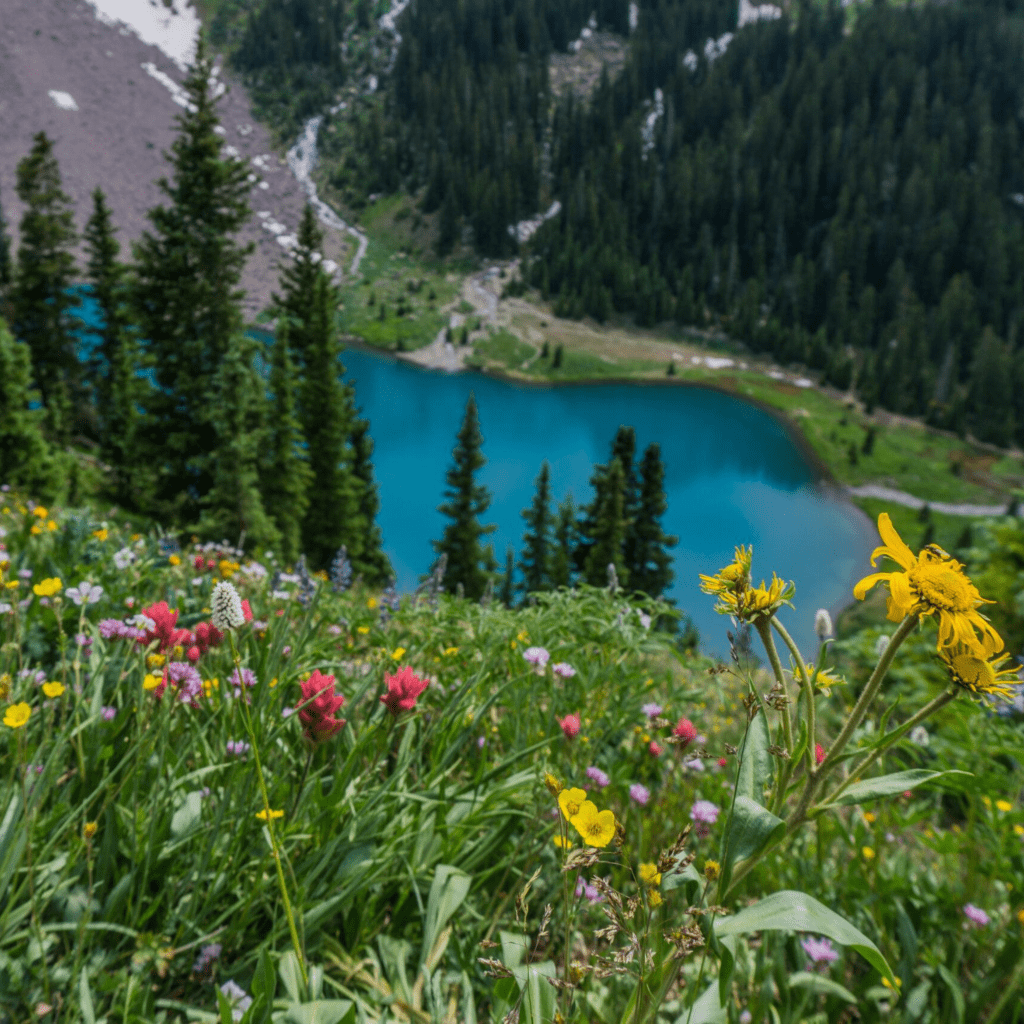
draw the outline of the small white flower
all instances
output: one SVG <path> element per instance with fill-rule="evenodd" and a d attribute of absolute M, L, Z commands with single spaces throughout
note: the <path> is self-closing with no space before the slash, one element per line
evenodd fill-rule
<path fill-rule="evenodd" d="M 816 612 L 814 623 L 815 632 L 821 642 L 833 635 L 833 624 L 829 613 L 826 609 L 822 608 Z"/>
<path fill-rule="evenodd" d="M 241 1021 L 245 1013 L 252 1004 L 253 999 L 238 985 L 232 979 L 220 986 L 220 991 L 228 1000 L 231 1004 L 233 1021 Z"/>
<path fill-rule="evenodd" d="M 67 590 L 67 596 L 78 606 L 96 603 L 102 596 L 104 591 L 101 586 L 92 584 L 87 579 L 76 587 L 72 587 Z"/>
<path fill-rule="evenodd" d="M 245 619 L 239 594 L 233 585 L 226 581 L 220 581 L 214 588 L 211 599 L 211 606 L 212 610 L 211 619 L 213 626 L 222 632 L 244 625 Z"/>
<path fill-rule="evenodd" d="M 916 745 L 923 747 L 927 747 L 930 742 L 930 737 L 926 728 L 922 725 L 918 725 L 909 733 L 909 740 Z"/>
<path fill-rule="evenodd" d="M 4 602 L 0 604 L 0 615 L 6 614 L 10 613 L 13 609 L 11 604 Z"/>
<path fill-rule="evenodd" d="M 645 613 L 641 610 L 637 608 L 637 614 L 641 624 L 645 630 L 650 628 L 651 622 L 652 621 L 651 616 Z"/>
<path fill-rule="evenodd" d="M 156 625 L 154 620 L 140 613 L 127 620 L 128 624 L 142 630 L 149 631 L 155 631 Z"/>
<path fill-rule="evenodd" d="M 113 559 L 116 567 L 120 570 L 124 570 L 131 564 L 136 561 L 136 555 L 130 548 L 124 547 L 114 554 Z"/>

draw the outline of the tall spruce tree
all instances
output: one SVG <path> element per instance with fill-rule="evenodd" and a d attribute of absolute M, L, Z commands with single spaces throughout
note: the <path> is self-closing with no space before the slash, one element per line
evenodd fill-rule
<path fill-rule="evenodd" d="M 236 289 L 246 260 L 254 246 L 239 247 L 230 236 L 249 218 L 247 164 L 238 158 L 221 159 L 215 107 L 209 82 L 212 64 L 201 35 L 194 64 L 183 86 L 190 106 L 176 119 L 181 130 L 168 157 L 174 168 L 173 183 L 162 177 L 157 184 L 171 204 L 152 208 L 148 215 L 154 229 L 133 245 L 135 269 L 132 291 L 133 316 L 142 336 L 148 340 L 148 354 L 157 385 L 146 397 L 145 438 L 156 473 L 151 512 L 182 525 L 195 521 L 213 485 L 221 444 L 239 444 L 239 439 L 222 437 L 217 424 L 225 421 L 216 408 L 221 367 L 243 329 L 242 292 Z"/>
<path fill-rule="evenodd" d="M 665 471 L 660 454 L 660 445 L 653 443 L 645 451 L 640 467 L 640 489 L 639 506 L 630 531 L 633 538 L 632 550 L 627 546 L 626 564 L 629 571 L 629 581 L 631 588 L 653 597 L 659 597 L 670 587 L 674 577 L 671 567 L 672 557 L 666 549 L 678 544 L 678 537 L 666 534 L 662 528 L 661 519 L 668 507 L 664 486 Z"/>
<path fill-rule="evenodd" d="M 554 526 L 551 562 L 551 583 L 553 588 L 569 587 L 573 584 L 574 556 L 578 541 L 577 511 L 571 494 L 568 494 L 559 506 Z"/>
<path fill-rule="evenodd" d="M 44 410 L 30 408 L 37 394 L 31 389 L 31 358 L 28 346 L 13 337 L 4 320 L 0 318 L 0 481 L 19 487 L 41 500 L 50 501 L 60 492 L 66 457 L 54 449 L 44 436 L 43 429 Z"/>
<path fill-rule="evenodd" d="M 280 535 L 281 554 L 286 564 L 294 564 L 301 553 L 301 529 L 309 502 L 309 490 L 312 484 L 312 473 L 303 449 L 305 440 L 297 410 L 298 378 L 290 350 L 288 317 L 282 315 L 278 320 L 276 336 L 272 347 L 269 385 L 272 401 L 267 434 L 267 444 L 262 491 L 265 506 Z"/>
<path fill-rule="evenodd" d="M 300 391 L 301 421 L 308 448 L 309 465 L 313 479 L 309 494 L 309 503 L 302 527 L 302 548 L 314 568 L 327 568 L 342 543 L 347 547 L 352 565 L 356 565 L 356 546 L 361 545 L 361 536 L 351 534 L 348 526 L 356 510 L 356 497 L 347 442 L 351 428 L 349 415 L 350 405 L 340 375 L 344 371 L 340 361 L 335 315 L 337 295 L 322 269 L 313 282 L 312 304 L 305 312 L 302 329 L 306 344 L 304 377 Z M 290 323 L 289 338 L 297 325 Z"/>
<path fill-rule="evenodd" d="M 595 489 L 595 497 L 588 509 L 585 525 L 587 544 L 581 567 L 584 581 L 594 586 L 603 586 L 607 579 L 607 567 L 613 563 L 621 586 L 629 585 L 629 572 L 624 560 L 623 549 L 628 524 L 625 515 L 625 475 L 619 458 L 612 458 L 607 466 L 598 466 L 591 481 Z"/>
<path fill-rule="evenodd" d="M 552 589 L 552 563 L 553 557 L 552 530 L 553 526 L 550 505 L 550 468 L 546 459 L 536 480 L 536 491 L 531 506 L 521 513 L 527 525 L 523 540 L 522 556 L 519 567 L 523 575 L 523 589 L 525 594 Z"/>
<path fill-rule="evenodd" d="M 471 392 L 453 454 L 454 464 L 446 474 L 447 488 L 444 502 L 437 509 L 452 521 L 446 526 L 441 540 L 433 542 L 436 553 L 448 556 L 444 582 L 445 589 L 453 593 L 460 583 L 468 599 L 479 600 L 495 567 L 491 546 L 482 544 L 480 539 L 495 531 L 495 525 L 481 525 L 480 518 L 490 505 L 490 495 L 486 487 L 477 483 L 475 477 L 486 461 L 482 453 L 483 438 L 480 430 L 475 397 Z"/>
<path fill-rule="evenodd" d="M 138 502 L 137 496 L 143 484 L 137 446 L 138 406 L 144 393 L 138 376 L 139 346 L 131 325 L 128 307 L 127 267 L 118 261 L 119 247 L 103 191 L 97 187 L 93 193 L 93 212 L 83 232 L 88 253 L 87 273 L 102 317 L 102 325 L 99 330 L 101 342 L 92 367 L 101 454 L 112 469 L 114 491 L 118 502 L 130 505 Z"/>
<path fill-rule="evenodd" d="M 372 461 L 373 441 L 369 433 L 370 423 L 354 410 L 351 419 L 352 425 L 349 440 L 351 455 L 351 474 L 356 493 L 356 514 L 352 525 L 358 529 L 362 544 L 357 559 L 353 556 L 351 563 L 355 571 L 362 574 L 364 581 L 372 585 L 381 585 L 394 575 L 389 560 L 383 550 L 383 541 L 380 528 L 376 521 L 380 506 L 378 486 L 375 480 Z M 348 388 L 350 396 L 353 389 Z"/>
<path fill-rule="evenodd" d="M 77 323 L 72 311 L 81 303 L 77 296 L 68 292 L 75 276 L 75 262 L 70 250 L 77 239 L 70 199 L 61 187 L 60 172 L 51 141 L 43 131 L 34 135 L 31 153 L 17 164 L 17 193 L 26 208 L 19 226 L 20 242 L 13 284 L 10 289 L 11 327 L 16 337 L 30 345 L 33 375 L 47 413 L 48 430 L 53 440 L 65 444 L 76 427 L 74 420 L 81 375 L 72 329 Z"/>
<path fill-rule="evenodd" d="M 2 197 L 0 195 L 0 318 L 6 319 L 10 317 L 7 294 L 13 279 L 13 266 L 10 248 L 10 240 L 7 230 L 7 223 L 3 214 Z"/>
<path fill-rule="evenodd" d="M 507 548 L 504 572 L 502 576 L 501 588 L 499 592 L 499 599 L 506 608 L 511 608 L 515 601 L 516 588 L 514 579 L 515 567 L 514 548 L 510 544 Z"/>
<path fill-rule="evenodd" d="M 240 330 L 229 341 L 228 348 L 213 381 L 214 390 L 211 422 L 219 440 L 212 471 L 212 485 L 201 500 L 202 510 L 196 530 L 204 539 L 215 540 L 226 539 L 253 549 L 262 549 L 275 546 L 279 540 L 279 533 L 264 507 L 260 490 L 260 462 L 266 434 L 266 403 L 265 384 L 256 369 L 258 342 Z"/>
<path fill-rule="evenodd" d="M 636 446 L 635 429 L 631 426 L 620 425 L 612 444 L 612 456 L 620 461 L 623 471 L 623 513 L 626 523 L 626 529 L 623 544 L 623 556 L 627 568 L 636 562 L 638 539 L 635 531 L 636 519 L 640 501 L 640 489 L 635 462 Z"/>

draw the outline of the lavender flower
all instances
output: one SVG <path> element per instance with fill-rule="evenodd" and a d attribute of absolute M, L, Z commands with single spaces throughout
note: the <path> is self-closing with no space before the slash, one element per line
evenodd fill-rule
<path fill-rule="evenodd" d="M 348 558 L 346 548 L 343 544 L 338 551 L 331 565 L 330 577 L 333 591 L 337 593 L 342 593 L 348 590 L 351 585 L 353 576 L 351 564 Z"/>
<path fill-rule="evenodd" d="M 595 766 L 591 766 L 586 769 L 585 775 L 590 779 L 600 788 L 604 788 L 610 784 L 610 777 L 602 770 Z"/>
<path fill-rule="evenodd" d="M 523 651 L 523 656 L 524 660 L 538 668 L 543 669 L 548 663 L 550 656 L 549 652 L 542 647 L 532 646 Z"/>
<path fill-rule="evenodd" d="M 254 688 L 257 684 L 257 679 L 254 672 L 250 669 L 246 667 L 241 669 L 241 676 L 237 667 L 232 673 L 229 681 L 234 688 L 234 696 L 238 698 L 241 694 L 241 687 Z"/>
<path fill-rule="evenodd" d="M 103 596 L 104 591 L 102 587 L 85 580 L 76 587 L 71 587 L 66 591 L 67 595 L 74 603 L 77 606 L 87 605 L 95 603 Z"/>
<path fill-rule="evenodd" d="M 242 741 L 228 741 L 226 745 L 226 753 L 230 756 L 241 758 L 245 757 L 251 748 L 249 743 Z"/>
<path fill-rule="evenodd" d="M 803 948 L 812 964 L 832 963 L 838 959 L 839 953 L 833 947 L 830 939 L 809 937 L 802 941 Z"/>
<path fill-rule="evenodd" d="M 178 691 L 179 699 L 183 702 L 189 702 L 196 706 L 203 691 L 202 679 L 198 671 L 190 664 L 186 662 L 172 662 L 168 665 L 167 674 L 168 678 Z"/>
<path fill-rule="evenodd" d="M 963 911 L 968 920 L 974 925 L 978 927 L 984 927 L 989 923 L 990 919 L 986 912 L 972 904 L 968 903 L 963 907 Z"/>
<path fill-rule="evenodd" d="M 118 712 L 116 707 L 108 706 L 103 706 L 101 709 L 101 715 L 104 721 L 111 721 L 115 719 Z"/>
<path fill-rule="evenodd" d="M 552 665 L 552 671 L 554 675 L 563 678 L 573 678 L 576 674 L 576 670 L 569 664 L 565 662 L 560 662 Z"/>
<path fill-rule="evenodd" d="M 202 947 L 192 967 L 193 973 L 200 975 L 208 975 L 214 962 L 220 957 L 222 948 L 220 944 L 214 943 Z"/>
<path fill-rule="evenodd" d="M 637 608 L 637 614 L 643 628 L 646 630 L 650 628 L 652 620 L 651 616 L 645 613 L 641 610 Z"/>
<path fill-rule="evenodd" d="M 641 710 L 644 715 L 649 718 L 652 719 L 660 715 L 663 709 L 661 705 L 653 702 L 643 704 Z"/>
<path fill-rule="evenodd" d="M 120 620 L 114 619 L 100 620 L 99 627 L 100 636 L 105 640 L 118 639 L 140 640 L 144 638 L 145 634 L 143 630 L 128 625 Z"/>
<path fill-rule="evenodd" d="M 650 791 L 643 785 L 638 782 L 630 786 L 629 793 L 632 800 L 640 806 L 646 806 L 650 798 Z"/>
<path fill-rule="evenodd" d="M 241 1021 L 245 1013 L 254 1001 L 243 989 L 232 980 L 229 980 L 220 986 L 220 990 L 231 1003 L 233 1021 L 237 1022 Z"/>
<path fill-rule="evenodd" d="M 720 808 L 711 802 L 706 800 L 697 800 L 691 809 L 690 816 L 693 821 L 700 824 L 714 824 L 720 812 Z"/>

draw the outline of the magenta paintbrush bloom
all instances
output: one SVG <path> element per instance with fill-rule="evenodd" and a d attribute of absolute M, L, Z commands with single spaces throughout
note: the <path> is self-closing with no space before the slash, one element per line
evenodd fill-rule
<path fill-rule="evenodd" d="M 324 676 L 317 670 L 301 685 L 302 703 L 306 705 L 299 713 L 300 720 L 305 727 L 304 734 L 311 743 L 318 744 L 330 739 L 344 727 L 346 720 L 333 717 L 345 702 L 345 696 L 334 693 L 335 679 L 334 675 Z"/>
<path fill-rule="evenodd" d="M 411 710 L 415 707 L 418 697 L 422 694 L 429 684 L 428 680 L 417 677 L 410 666 L 403 666 L 396 674 L 392 675 L 385 674 L 385 682 L 387 686 L 387 693 L 381 696 L 380 701 L 387 707 L 388 711 L 397 717 L 401 712 Z"/>

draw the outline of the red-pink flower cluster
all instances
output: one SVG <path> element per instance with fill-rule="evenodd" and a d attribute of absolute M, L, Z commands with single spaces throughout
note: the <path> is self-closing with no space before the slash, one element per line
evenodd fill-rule
<path fill-rule="evenodd" d="M 579 713 L 572 713 L 561 719 L 556 719 L 566 738 L 571 739 L 575 738 L 579 734 L 581 727 L 581 719 Z"/>
<path fill-rule="evenodd" d="M 387 693 L 381 696 L 380 700 L 391 714 L 397 717 L 402 711 L 409 711 L 415 707 L 418 697 L 422 694 L 429 684 L 429 680 L 418 678 L 410 666 L 404 666 L 394 675 L 385 674 L 385 682 L 387 686 Z"/>
<path fill-rule="evenodd" d="M 673 730 L 673 735 L 683 742 L 679 745 L 684 748 L 696 739 L 698 733 L 696 728 L 690 720 L 685 718 L 681 718 Z"/>
<path fill-rule="evenodd" d="M 335 713 L 346 703 L 344 695 L 334 693 L 335 679 L 334 675 L 324 676 L 316 669 L 309 678 L 301 684 L 302 702 L 305 706 L 299 712 L 299 718 L 305 727 L 304 735 L 312 744 L 319 744 L 333 738 L 344 726 L 347 720 L 334 718 Z"/>
<path fill-rule="evenodd" d="M 142 614 L 154 623 L 153 629 L 147 628 L 137 643 L 142 647 L 147 647 L 155 640 L 160 640 L 156 652 L 163 654 L 179 646 L 185 650 L 188 661 L 194 664 L 210 650 L 223 642 L 224 634 L 209 622 L 199 622 L 193 631 L 176 626 L 179 613 L 177 609 L 171 610 L 165 600 L 143 609 Z M 245 621 L 249 623 L 254 618 L 248 599 L 241 601 Z"/>

